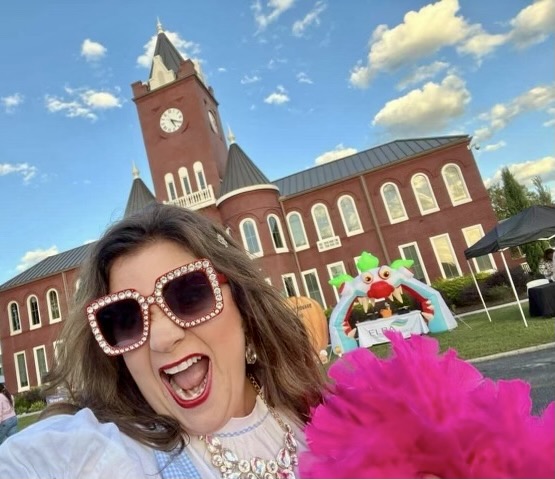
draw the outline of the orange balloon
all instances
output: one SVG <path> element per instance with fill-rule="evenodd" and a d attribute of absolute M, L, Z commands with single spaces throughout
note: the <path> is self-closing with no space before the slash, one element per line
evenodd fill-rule
<path fill-rule="evenodd" d="M 324 311 L 318 302 L 312 298 L 301 296 L 292 296 L 286 300 L 303 323 L 309 335 L 313 347 L 316 353 L 326 348 L 329 343 L 329 336 L 328 323 Z"/>

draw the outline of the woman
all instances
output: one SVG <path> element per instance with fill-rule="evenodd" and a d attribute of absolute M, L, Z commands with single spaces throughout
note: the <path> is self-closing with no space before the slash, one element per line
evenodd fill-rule
<path fill-rule="evenodd" d="M 321 402 L 325 379 L 301 322 L 285 304 L 276 291 L 264 281 L 253 261 L 220 227 L 190 210 L 156 204 L 110 228 L 95 245 L 81 271 L 81 282 L 75 298 L 76 305 L 62 332 L 60 353 L 49 386 L 67 388 L 72 402 L 50 405 L 43 419 L 0 448 L 0 477 L 120 477 L 188 478 L 252 477 L 295 477 L 298 454 L 305 446 L 301 428 L 308 419 L 310 410 Z"/>
<path fill-rule="evenodd" d="M 0 445 L 4 442 L 7 437 L 14 435 L 17 431 L 17 418 L 14 407 L 13 398 L 3 383 L 0 383 Z"/>
<path fill-rule="evenodd" d="M 552 248 L 547 248 L 544 252 L 543 259 L 539 267 L 540 271 L 550 282 L 555 281 L 555 272 L 553 258 L 554 252 L 555 250 Z"/>

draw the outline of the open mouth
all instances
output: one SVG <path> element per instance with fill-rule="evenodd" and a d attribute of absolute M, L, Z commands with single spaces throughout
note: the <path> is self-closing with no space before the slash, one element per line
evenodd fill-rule
<path fill-rule="evenodd" d="M 210 391 L 211 365 L 210 359 L 206 355 L 194 354 L 183 359 L 178 362 L 164 367 L 160 369 L 160 375 L 162 380 L 169 392 L 177 403 L 182 407 L 189 408 L 197 406 L 206 400 Z"/>

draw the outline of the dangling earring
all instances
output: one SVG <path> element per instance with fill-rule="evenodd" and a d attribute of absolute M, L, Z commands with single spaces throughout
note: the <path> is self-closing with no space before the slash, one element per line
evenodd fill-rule
<path fill-rule="evenodd" d="M 246 348 L 245 353 L 246 363 L 250 365 L 254 365 L 257 360 L 257 355 L 252 345 L 249 343 Z"/>

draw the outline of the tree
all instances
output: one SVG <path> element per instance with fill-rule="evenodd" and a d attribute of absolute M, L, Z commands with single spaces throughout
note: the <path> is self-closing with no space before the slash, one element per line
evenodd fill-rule
<path fill-rule="evenodd" d="M 554 204 L 551 192 L 543 183 L 543 181 L 540 176 L 536 176 L 532 178 L 532 182 L 535 188 L 535 199 L 534 204 L 545 205 L 549 206 Z"/>
<path fill-rule="evenodd" d="M 509 217 L 510 215 L 508 212 L 503 187 L 498 183 L 494 183 L 496 184 L 491 185 L 487 190 L 494 212 L 498 220 L 501 220 Z"/>

